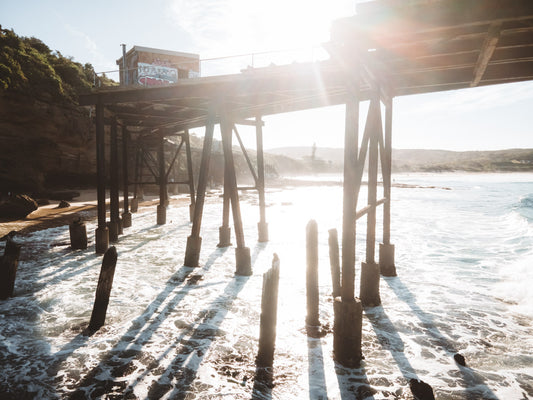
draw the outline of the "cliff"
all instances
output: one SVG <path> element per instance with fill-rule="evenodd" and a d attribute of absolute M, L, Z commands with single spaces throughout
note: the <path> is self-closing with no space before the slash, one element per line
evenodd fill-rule
<path fill-rule="evenodd" d="M 95 166 L 95 138 L 94 129 L 88 110 L 71 103 L 41 100 L 17 93 L 1 93 L 0 98 L 0 192 L 33 192 L 56 187 L 82 186 L 94 182 Z"/>

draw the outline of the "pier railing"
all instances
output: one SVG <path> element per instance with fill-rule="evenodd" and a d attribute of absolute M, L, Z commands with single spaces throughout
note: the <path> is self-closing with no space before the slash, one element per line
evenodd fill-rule
<path fill-rule="evenodd" d="M 166 65 L 184 71 L 190 71 L 189 76 L 177 79 L 195 79 L 200 77 L 204 77 L 240 73 L 247 70 L 275 65 L 284 65 L 294 63 L 318 61 L 323 60 L 328 58 L 328 52 L 321 46 L 314 46 L 310 47 L 279 50 L 257 52 L 226 56 L 214 57 L 210 57 L 198 60 L 188 61 Z M 103 71 L 95 72 L 93 86 L 98 87 L 110 86 L 120 82 L 121 69 Z M 138 76 L 138 68 L 130 68 L 126 70 L 129 77 Z M 199 62 L 199 72 L 193 71 L 192 66 L 196 67 Z M 135 82 L 131 85 L 143 86 L 143 83 Z"/>

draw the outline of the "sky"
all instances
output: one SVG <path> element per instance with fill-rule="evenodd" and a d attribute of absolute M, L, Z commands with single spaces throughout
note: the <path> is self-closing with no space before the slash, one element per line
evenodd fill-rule
<path fill-rule="evenodd" d="M 137 0 L 95 0 L 88 2 L 60 0 L 0 0 L 0 23 L 3 28 L 12 29 L 19 35 L 37 37 L 51 48 L 82 63 L 90 62 L 97 72 L 117 71 L 116 60 L 121 57 L 123 42 L 129 49 L 135 45 L 199 54 L 202 61 L 202 74 L 235 73 L 249 65 L 259 66 L 273 62 L 277 64 L 320 59 L 326 56 L 320 44 L 328 42 L 331 23 L 335 19 L 355 14 L 356 0 L 155 0 L 150 2 Z M 422 148 L 456 150 L 491 150 L 511 148 L 533 148 L 533 82 L 527 82 L 421 95 L 399 97 L 394 100 L 393 125 L 393 148 Z M 266 148 L 295 146 L 343 147 L 344 133 L 344 106 L 335 106 L 322 109 L 265 117 L 264 139 Z M 242 134 L 245 145 L 255 142 L 244 126 Z M 361 110 L 367 109 L 363 102 Z"/>

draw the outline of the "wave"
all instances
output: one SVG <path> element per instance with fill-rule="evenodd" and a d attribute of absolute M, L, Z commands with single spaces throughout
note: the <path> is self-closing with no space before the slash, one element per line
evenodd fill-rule
<path fill-rule="evenodd" d="M 520 216 L 524 218 L 529 222 L 533 222 L 533 193 L 531 193 L 520 197 L 518 203 L 512 209 L 517 212 Z"/>
<path fill-rule="evenodd" d="M 520 207 L 527 208 L 533 208 L 533 193 L 526 195 L 521 197 L 520 200 Z"/>
<path fill-rule="evenodd" d="M 510 305 L 513 310 L 517 312 L 533 318 L 533 292 L 530 287 L 533 281 L 533 270 L 530 265 L 533 265 L 533 253 L 529 253 L 510 265 L 502 265 L 500 270 L 501 280 L 495 289 L 495 296 L 502 301 Z"/>

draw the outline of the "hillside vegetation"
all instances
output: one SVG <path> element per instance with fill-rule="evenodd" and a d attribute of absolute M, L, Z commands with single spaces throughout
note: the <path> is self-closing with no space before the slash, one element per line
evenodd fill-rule
<path fill-rule="evenodd" d="M 5 94 L 16 94 L 44 100 L 51 100 L 71 103 L 75 103 L 79 94 L 90 89 L 93 85 L 95 73 L 93 66 L 89 63 L 83 64 L 76 62 L 70 57 L 65 57 L 58 51 L 53 51 L 40 40 L 34 37 L 20 37 L 12 30 L 3 29 L 0 25 L 0 90 Z"/>

